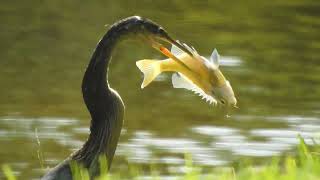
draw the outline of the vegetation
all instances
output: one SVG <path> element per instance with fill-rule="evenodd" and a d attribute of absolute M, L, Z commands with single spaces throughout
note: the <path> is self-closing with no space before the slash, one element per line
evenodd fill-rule
<path fill-rule="evenodd" d="M 306 145 L 303 139 L 299 136 L 300 142 L 298 149 L 298 153 L 294 156 L 275 157 L 268 163 L 262 166 L 255 166 L 248 164 L 244 165 L 244 164 L 239 165 L 238 168 L 213 168 L 211 172 L 204 173 L 202 169 L 192 164 L 192 157 L 186 154 L 186 162 L 185 167 L 187 171 L 182 175 L 173 175 L 173 179 L 182 180 L 187 180 L 204 179 L 210 180 L 214 179 L 223 180 L 259 180 L 263 179 L 268 180 L 293 180 L 297 179 L 312 180 L 320 179 L 320 147 L 315 143 L 312 147 Z M 102 173 L 100 177 L 96 178 L 98 180 L 131 179 L 147 179 L 158 180 L 163 179 L 155 168 L 151 167 L 149 172 L 141 171 L 139 167 L 133 166 L 129 167 L 129 172 L 126 174 L 121 174 L 117 173 L 109 174 L 106 172 L 107 166 L 106 158 L 100 156 L 100 170 Z M 79 180 L 89 180 L 88 171 L 76 163 L 71 163 L 71 167 L 74 179 Z M 12 170 L 6 164 L 2 167 L 4 174 L 8 180 L 15 180 Z"/>

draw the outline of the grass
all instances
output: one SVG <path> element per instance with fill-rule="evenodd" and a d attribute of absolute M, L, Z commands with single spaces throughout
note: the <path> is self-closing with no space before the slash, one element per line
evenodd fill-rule
<path fill-rule="evenodd" d="M 8 180 L 16 180 L 15 176 L 14 176 L 12 171 L 10 167 L 7 165 L 3 165 L 2 168 L 4 174 L 7 179 Z"/>
<path fill-rule="evenodd" d="M 214 179 L 221 180 L 302 180 L 315 180 L 320 179 L 320 147 L 314 141 L 314 146 L 307 146 L 304 140 L 299 136 L 300 143 L 298 146 L 298 150 L 296 155 L 292 156 L 287 155 L 282 157 L 275 157 L 267 163 L 262 166 L 254 166 L 249 163 L 243 163 L 238 165 L 237 168 L 229 167 L 231 168 L 220 168 L 218 167 L 214 168 L 209 172 L 204 173 L 203 169 L 194 165 L 191 156 L 187 154 L 185 157 L 185 165 L 186 173 L 181 175 L 172 175 L 178 180 L 210 180 Z M 150 179 L 154 180 L 158 180 L 162 179 L 157 169 L 151 166 L 149 172 L 143 171 L 137 166 L 129 166 L 129 171 L 125 174 L 116 173 L 108 174 L 106 170 L 107 166 L 106 158 L 102 156 L 100 159 L 100 172 L 102 172 L 101 176 L 100 176 L 95 179 L 100 180 L 135 179 L 139 180 L 146 176 Z M 71 167 L 74 180 L 89 180 L 89 174 L 87 170 L 75 162 L 71 162 Z M 9 166 L 6 165 L 1 168 L 8 180 L 15 180 L 13 173 Z"/>

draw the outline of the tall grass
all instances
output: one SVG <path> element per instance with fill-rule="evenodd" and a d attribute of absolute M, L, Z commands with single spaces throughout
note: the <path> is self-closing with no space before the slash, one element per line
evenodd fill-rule
<path fill-rule="evenodd" d="M 177 180 L 211 180 L 215 179 L 220 180 L 316 180 L 320 179 L 320 147 L 316 143 L 312 146 L 307 146 L 304 140 L 300 136 L 299 139 L 300 142 L 297 148 L 297 154 L 291 156 L 287 155 L 282 157 L 275 157 L 262 166 L 255 166 L 251 164 L 239 165 L 235 168 L 231 167 L 227 169 L 217 167 L 212 169 L 209 173 L 201 168 L 193 164 L 191 156 L 187 154 L 185 157 L 185 165 L 186 173 L 179 176 L 175 175 Z M 100 164 L 100 172 L 102 172 L 100 176 L 95 179 L 100 180 L 109 180 L 132 179 L 140 180 L 147 176 L 144 175 L 149 173 L 148 179 L 157 180 L 162 179 L 162 176 L 158 173 L 157 169 L 151 166 L 149 172 L 141 171 L 138 166 L 129 166 L 129 170 L 126 174 L 116 173 L 108 174 L 106 170 L 107 166 L 106 157 L 101 156 L 99 160 Z M 88 171 L 79 164 L 72 162 L 71 165 L 73 179 L 78 180 L 90 180 Z M 7 166 L 3 166 L 3 171 L 8 180 L 14 180 L 15 178 L 12 173 L 11 169 Z"/>
<path fill-rule="evenodd" d="M 211 172 L 204 174 L 201 168 L 194 165 L 193 164 L 191 155 L 186 155 L 185 159 L 186 163 L 185 165 L 186 173 L 175 178 L 178 180 L 210 180 L 214 179 L 221 180 L 262 180 L 260 179 L 269 180 L 316 180 L 320 179 L 320 147 L 316 144 L 312 147 L 308 147 L 305 142 L 301 137 L 298 137 L 300 142 L 298 146 L 298 154 L 294 156 L 275 157 L 266 164 L 262 166 L 254 166 L 249 164 L 241 166 L 235 169 L 232 167 L 228 169 L 217 168 L 213 168 Z M 110 174 L 104 173 L 96 179 L 102 180 L 119 179 L 141 179 L 144 173 L 140 171 L 138 167 L 129 167 L 129 171 L 128 174 L 116 174 L 118 173 Z M 79 178 L 79 180 L 88 180 L 87 170 L 82 168 L 77 164 L 72 164 L 78 168 L 81 171 L 76 171 L 73 177 Z M 161 177 L 154 168 L 150 168 L 150 172 L 146 174 L 151 174 L 150 179 L 157 180 L 161 179 Z M 106 159 L 101 156 L 100 160 Z M 84 173 L 84 177 L 80 175 Z M 102 169 L 106 167 L 105 165 Z"/>
<path fill-rule="evenodd" d="M 15 176 L 14 176 L 12 171 L 10 167 L 7 165 L 3 165 L 2 168 L 2 170 L 4 174 L 7 179 L 8 180 L 16 180 Z"/>

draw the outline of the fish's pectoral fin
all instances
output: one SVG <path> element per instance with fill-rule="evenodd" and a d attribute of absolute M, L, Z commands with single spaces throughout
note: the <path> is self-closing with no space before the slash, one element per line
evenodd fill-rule
<path fill-rule="evenodd" d="M 141 85 L 141 88 L 143 88 L 145 87 L 153 81 L 161 72 L 160 63 L 159 61 L 151 60 L 139 60 L 141 61 L 137 61 L 136 64 L 137 66 L 144 75 L 144 79 Z"/>
<path fill-rule="evenodd" d="M 217 67 L 219 67 L 220 54 L 219 56 L 217 49 L 214 49 L 210 57 L 210 60 L 209 61 Z"/>
<path fill-rule="evenodd" d="M 188 90 L 192 90 L 195 89 L 195 85 L 194 85 L 185 78 L 179 73 L 174 73 L 172 76 L 172 84 L 174 88 L 183 88 Z"/>
<path fill-rule="evenodd" d="M 205 100 L 210 104 L 216 105 L 217 103 L 217 101 L 212 96 L 208 95 L 200 88 L 187 79 L 187 77 L 186 77 L 180 73 L 174 73 L 172 76 L 172 83 L 174 88 L 182 88 L 193 91 L 193 92 L 201 97 Z"/>

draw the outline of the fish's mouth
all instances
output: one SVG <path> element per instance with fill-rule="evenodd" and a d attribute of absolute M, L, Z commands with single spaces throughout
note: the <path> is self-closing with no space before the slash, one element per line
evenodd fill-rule
<path fill-rule="evenodd" d="M 218 100 L 220 101 L 218 102 L 224 106 L 228 107 L 228 108 L 232 107 L 230 108 L 240 109 L 236 104 L 232 103 L 227 103 L 225 100 L 221 99 L 223 100 Z"/>

